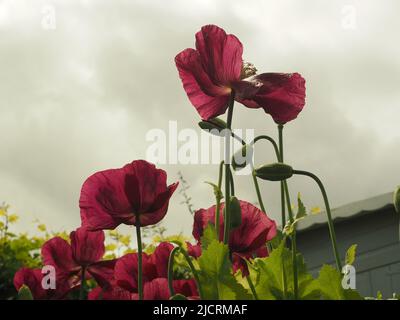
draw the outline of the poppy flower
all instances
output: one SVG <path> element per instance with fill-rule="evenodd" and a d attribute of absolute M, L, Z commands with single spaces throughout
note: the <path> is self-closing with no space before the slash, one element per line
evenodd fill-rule
<path fill-rule="evenodd" d="M 81 279 L 83 268 L 86 273 L 86 279 L 93 277 L 100 286 L 107 286 L 113 278 L 116 260 L 101 260 L 105 252 L 104 241 L 104 231 L 97 231 L 91 232 L 84 228 L 79 228 L 70 234 L 71 244 L 59 237 L 55 237 L 47 241 L 42 247 L 42 256 L 44 265 L 51 265 L 55 267 L 57 273 L 57 277 L 62 279 L 68 282 L 70 288 L 75 288 L 81 284 Z"/>
<path fill-rule="evenodd" d="M 243 50 L 243 45 L 236 36 L 227 33 L 216 25 L 205 25 L 195 34 L 196 42 L 196 49 L 188 48 L 179 53 L 174 59 L 185 90 L 189 99 L 203 120 L 209 120 L 225 113 L 232 91 L 235 93 L 235 100 L 251 108 L 262 108 L 268 113 L 280 124 L 294 119 L 304 106 L 305 93 L 304 80 L 299 74 L 266 73 L 253 77 L 257 70 L 252 64 L 243 62 L 242 56 Z"/>
<path fill-rule="evenodd" d="M 194 245 L 188 242 L 186 242 L 187 247 L 187 251 L 189 255 L 197 259 L 197 258 L 201 256 L 201 245 L 197 244 Z"/>
<path fill-rule="evenodd" d="M 143 272 L 143 282 L 144 300 L 165 300 L 170 298 L 170 295 L 168 285 L 168 262 L 170 254 L 174 245 L 164 242 L 159 244 L 159 245 L 151 255 L 144 253 L 142 254 Z M 132 253 L 124 256 L 119 259 L 115 266 L 115 278 L 118 286 L 132 293 L 138 293 L 137 267 L 138 253 Z M 173 285 L 175 292 L 191 297 L 197 297 L 198 295 L 195 283 L 193 279 L 185 280 L 174 280 Z"/>
<path fill-rule="evenodd" d="M 234 273 L 240 269 L 244 275 L 248 274 L 246 263 L 246 259 L 252 258 L 260 251 L 264 257 L 267 253 L 265 249 L 266 243 L 275 237 L 277 230 L 276 223 L 272 220 L 263 212 L 252 204 L 245 201 L 240 201 L 241 212 L 242 216 L 242 222 L 239 227 L 231 231 L 228 244 L 232 256 Z M 215 220 L 215 205 L 207 209 L 201 209 L 196 212 L 194 218 L 193 237 L 200 242 L 204 230 L 209 223 L 214 224 Z M 220 216 L 220 240 L 223 241 L 224 219 L 222 213 Z M 224 211 L 224 202 L 220 207 L 220 212 Z"/>
<path fill-rule="evenodd" d="M 136 225 L 138 216 L 140 219 L 140 226 L 152 225 L 157 223 L 162 220 L 166 213 L 168 208 L 170 198 L 177 187 L 178 182 L 167 186 L 166 181 L 167 177 L 166 172 L 143 160 L 137 160 L 118 169 L 111 169 L 95 173 L 86 180 L 82 187 L 79 204 L 81 213 L 82 225 L 91 230 L 114 229 L 120 224 Z"/>
<path fill-rule="evenodd" d="M 56 289 L 47 289 L 43 288 L 42 282 L 44 274 L 40 268 L 32 269 L 23 267 L 16 272 L 14 276 L 14 286 L 18 292 L 22 286 L 26 285 L 29 289 L 35 301 L 36 300 L 61 299 L 68 293 L 69 289 L 67 286 L 60 281 L 56 281 Z"/>

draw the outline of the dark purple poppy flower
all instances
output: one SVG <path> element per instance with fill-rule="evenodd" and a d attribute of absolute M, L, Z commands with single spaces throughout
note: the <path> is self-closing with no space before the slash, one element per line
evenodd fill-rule
<path fill-rule="evenodd" d="M 166 213 L 168 208 L 170 198 L 177 187 L 178 183 L 167 186 L 166 182 L 167 176 L 165 171 L 157 168 L 152 164 L 143 160 L 137 160 L 119 169 L 111 169 L 95 173 L 86 180 L 82 187 L 79 205 L 81 210 L 82 225 L 91 230 L 114 229 L 120 224 L 135 225 L 138 216 L 140 219 L 140 226 L 152 225 L 157 223 L 162 220 Z"/>

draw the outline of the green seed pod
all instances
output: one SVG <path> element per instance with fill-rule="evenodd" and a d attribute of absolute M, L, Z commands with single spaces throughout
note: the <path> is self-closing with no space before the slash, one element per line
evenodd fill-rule
<path fill-rule="evenodd" d="M 395 191 L 393 197 L 393 201 L 396 212 L 400 214 L 400 186 L 398 186 Z"/>
<path fill-rule="evenodd" d="M 238 199 L 234 196 L 233 195 L 230 199 L 230 228 L 231 230 L 237 228 L 241 225 L 242 219 L 240 203 Z"/>
<path fill-rule="evenodd" d="M 249 145 L 245 145 L 233 155 L 232 160 L 232 166 L 234 170 L 239 170 L 246 167 L 246 166 L 252 162 L 253 152 L 253 147 Z"/>
<path fill-rule="evenodd" d="M 272 163 L 274 164 L 265 165 L 255 170 L 255 172 L 256 176 L 264 180 L 273 181 L 281 181 L 290 178 L 293 174 L 293 168 L 290 166 L 283 163 Z"/>
<path fill-rule="evenodd" d="M 225 136 L 223 132 L 222 131 L 227 128 L 227 126 L 226 122 L 218 118 L 214 118 L 210 120 L 203 120 L 198 123 L 201 129 L 205 130 L 212 134 L 219 136 Z"/>

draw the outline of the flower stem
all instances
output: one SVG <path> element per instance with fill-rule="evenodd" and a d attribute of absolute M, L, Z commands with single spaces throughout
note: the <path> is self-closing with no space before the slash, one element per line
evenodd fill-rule
<path fill-rule="evenodd" d="M 291 240 L 292 257 L 293 271 L 293 277 L 294 293 L 294 297 L 297 301 L 298 297 L 298 278 L 297 257 L 297 253 L 296 232 L 296 226 L 294 226 L 293 235 L 292 233 Z M 290 223 L 294 223 L 294 216 L 292 210 L 290 198 L 288 189 L 287 182 L 288 181 L 284 180 L 284 187 L 286 200 L 287 204 Z"/>
<path fill-rule="evenodd" d="M 301 170 L 293 170 L 293 174 L 295 174 L 307 176 L 312 178 L 318 185 L 322 194 L 324 200 L 328 222 L 329 231 L 333 250 L 338 271 L 341 272 L 342 268 L 340 257 L 337 245 L 336 235 L 332 218 L 331 211 L 328 198 L 326 191 L 322 182 L 317 176 L 310 172 Z"/>
<path fill-rule="evenodd" d="M 143 276 L 142 269 L 142 245 L 141 234 L 140 215 L 136 213 L 136 225 L 135 223 L 136 229 L 136 233 L 138 249 L 138 286 L 139 300 L 143 300 L 143 279 L 142 274 Z"/>
<path fill-rule="evenodd" d="M 251 143 L 251 145 L 253 145 L 257 142 L 261 140 L 266 140 L 270 142 L 273 145 L 276 157 L 278 162 L 280 161 L 280 155 L 278 146 L 275 140 L 269 136 L 265 135 L 261 135 L 254 138 L 254 139 Z"/>
<path fill-rule="evenodd" d="M 227 128 L 229 135 L 227 134 L 225 138 L 225 160 L 226 158 L 225 165 L 225 202 L 224 237 L 224 244 L 228 244 L 230 232 L 230 190 L 231 186 L 230 181 L 230 163 L 229 165 L 230 159 L 230 139 L 231 133 L 230 135 L 233 113 L 234 103 L 234 99 L 235 93 L 232 91 L 229 102 L 228 109 L 227 124 Z"/>
<path fill-rule="evenodd" d="M 198 272 L 195 268 L 188 253 L 187 254 L 186 250 L 181 247 L 179 247 L 181 252 L 184 256 L 193 274 L 198 290 L 200 298 L 201 300 L 203 296 L 203 293 L 199 276 Z"/>
<path fill-rule="evenodd" d="M 255 299 L 255 300 L 259 300 L 258 296 L 253 283 L 249 274 L 246 278 L 250 288 Z"/>
<path fill-rule="evenodd" d="M 253 182 L 255 187 L 258 200 L 261 209 L 266 215 L 266 211 L 263 202 L 259 186 L 256 175 L 255 174 L 255 170 L 251 170 L 253 171 L 252 174 Z"/>
<path fill-rule="evenodd" d="M 282 227 L 283 229 L 286 224 L 286 220 L 285 205 L 284 184 L 282 180 L 280 185 L 281 203 L 281 220 Z M 284 157 L 283 156 L 283 125 L 281 124 L 278 125 L 279 141 L 279 156 L 280 154 L 279 162 L 283 162 Z"/>
<path fill-rule="evenodd" d="M 294 222 L 294 218 L 292 210 L 289 192 L 287 182 L 286 180 L 281 181 L 281 195 L 282 217 L 282 228 L 284 228 L 286 223 L 285 210 L 285 198 L 288 209 L 289 220 L 291 224 Z M 292 262 L 293 272 L 293 285 L 294 297 L 297 301 L 298 297 L 298 279 L 297 256 L 296 231 L 295 228 L 291 237 Z M 279 146 L 280 162 L 284 162 L 283 143 L 283 130 L 284 126 L 281 124 L 278 125 L 279 139 Z"/>
<path fill-rule="evenodd" d="M 220 237 L 220 206 L 222 193 L 221 195 L 219 194 L 221 190 L 222 184 L 222 180 L 224 164 L 224 161 L 221 161 L 219 168 L 218 187 L 218 193 L 216 196 L 216 208 L 215 221 L 215 225 L 217 238 L 219 241 Z"/>
<path fill-rule="evenodd" d="M 180 247 L 175 247 L 171 252 L 169 257 L 168 266 L 168 284 L 170 295 L 171 297 L 175 295 L 175 292 L 173 286 L 173 266 L 175 254 L 180 250 Z"/>
<path fill-rule="evenodd" d="M 233 171 L 229 168 L 230 181 L 230 185 L 231 189 L 230 192 L 231 196 L 235 196 L 235 189 L 233 177 L 232 172 Z"/>
<path fill-rule="evenodd" d="M 87 267 L 83 266 L 81 272 L 81 284 L 80 289 L 79 300 L 84 300 L 85 290 L 85 278 L 86 268 Z"/>

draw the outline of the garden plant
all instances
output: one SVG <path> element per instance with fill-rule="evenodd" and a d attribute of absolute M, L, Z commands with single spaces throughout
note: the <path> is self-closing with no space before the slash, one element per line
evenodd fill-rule
<path fill-rule="evenodd" d="M 214 25 L 205 25 L 195 36 L 195 49 L 189 48 L 175 55 L 175 63 L 186 94 L 199 115 L 199 126 L 211 134 L 219 136 L 225 141 L 225 158 L 216 170 L 216 179 L 211 184 L 215 197 L 209 200 L 208 208 L 194 211 L 192 238 L 183 236 L 169 237 L 158 236 L 158 240 L 149 245 L 143 243 L 143 232 L 160 223 L 168 212 L 169 201 L 173 201 L 179 182 L 167 183 L 167 172 L 144 160 L 134 160 L 120 168 L 96 172 L 83 183 L 79 202 L 81 226 L 69 234 L 49 234 L 37 240 L 25 239 L 29 244 L 29 253 L 19 260 L 18 269 L 13 276 L 14 292 L 8 287 L 7 296 L 24 299 L 155 300 L 153 299 L 256 300 L 301 299 L 358 300 L 365 299 L 356 291 L 343 285 L 343 277 L 347 266 L 354 264 L 356 249 L 355 244 L 346 252 L 339 252 L 328 194 L 320 178 L 313 173 L 297 167 L 295 163 L 286 163 L 284 156 L 284 126 L 296 119 L 306 104 L 306 81 L 299 73 L 258 73 L 254 65 L 243 60 L 243 46 L 237 37 Z M 324 264 L 316 278 L 310 274 L 301 253 L 297 249 L 296 228 L 300 220 L 307 219 L 308 213 L 299 194 L 295 205 L 291 201 L 290 179 L 293 175 L 313 180 L 320 191 L 326 216 L 334 265 Z M 279 138 L 276 142 L 268 133 L 256 137 L 251 141 L 245 141 L 234 134 L 235 108 L 263 108 L 266 122 L 271 120 Z M 250 175 L 258 201 L 257 205 L 235 196 L 235 173 L 247 167 L 252 171 Z M 268 205 L 264 200 L 259 184 L 280 184 L 281 219 L 276 222 L 268 216 Z M 264 139 L 276 157 L 275 162 L 256 167 L 253 162 L 254 151 Z M 137 248 L 132 248 L 130 238 L 119 237 L 116 228 L 122 224 L 134 226 Z M 19 245 L 3 224 L 2 250 L 12 250 L 8 247 Z M 237 152 L 230 155 L 232 140 L 238 140 L 244 146 Z M 115 244 L 105 243 L 105 229 L 114 236 Z M 2 216 L 10 217 L 4 208 Z M 226 114 L 225 121 L 220 117 Z"/>

